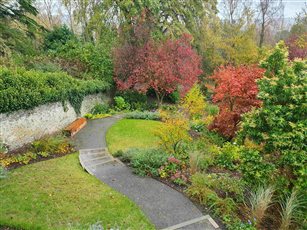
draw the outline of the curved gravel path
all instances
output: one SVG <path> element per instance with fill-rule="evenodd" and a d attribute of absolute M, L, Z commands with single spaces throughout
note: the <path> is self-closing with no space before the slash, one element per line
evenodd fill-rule
<path fill-rule="evenodd" d="M 118 160 L 109 155 L 106 149 L 106 142 L 105 137 L 107 129 L 117 121 L 121 116 L 88 121 L 87 126 L 80 131 L 73 139 L 80 153 L 80 161 L 82 166 L 91 174 L 95 176 L 103 182 L 125 195 L 138 204 L 143 211 L 150 219 L 157 229 L 184 229 L 195 230 L 206 229 L 211 230 L 218 229 L 217 225 L 209 215 L 203 215 L 199 209 L 187 198 L 181 193 L 158 181 L 148 177 L 140 177 L 132 173 L 131 169 L 126 166 Z"/>

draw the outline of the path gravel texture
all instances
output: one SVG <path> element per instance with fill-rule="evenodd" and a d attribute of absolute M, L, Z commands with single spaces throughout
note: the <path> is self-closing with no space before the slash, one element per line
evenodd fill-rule
<path fill-rule="evenodd" d="M 143 211 L 148 217 L 157 229 L 163 229 L 210 230 L 219 229 L 213 219 L 208 215 L 204 215 L 189 199 L 179 192 L 160 182 L 149 177 L 141 177 L 136 175 L 126 166 L 118 160 L 109 155 L 106 149 L 105 135 L 108 128 L 117 121 L 121 117 L 111 117 L 109 118 L 93 120 L 88 122 L 87 126 L 74 137 L 74 141 L 80 152 L 80 163 L 88 172 L 121 193 L 125 195 L 135 202 Z"/>

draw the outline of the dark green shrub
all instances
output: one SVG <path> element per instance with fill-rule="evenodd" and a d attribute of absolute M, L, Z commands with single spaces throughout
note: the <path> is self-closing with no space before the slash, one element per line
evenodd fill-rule
<path fill-rule="evenodd" d="M 60 102 L 69 101 L 77 113 L 79 113 L 82 101 L 84 96 L 104 91 L 108 88 L 107 84 L 98 80 L 84 81 L 75 79 L 68 75 L 62 72 L 52 73 L 46 73 L 32 70 L 28 71 L 18 68 L 15 70 L 8 69 L 0 66 L 0 113 L 10 112 L 21 109 L 30 109 L 40 105 L 52 102 Z"/>
<path fill-rule="evenodd" d="M 130 107 L 129 103 L 126 102 L 124 98 L 120 96 L 116 96 L 115 98 L 114 96 L 114 106 L 116 110 L 120 111 L 125 110 L 129 110 L 130 108 Z"/>
<path fill-rule="evenodd" d="M 220 135 L 217 133 L 213 131 L 208 130 L 208 129 L 209 128 L 205 127 L 201 130 L 202 138 L 204 139 L 208 142 L 212 144 L 214 144 L 221 147 L 223 146 L 226 140 Z"/>
<path fill-rule="evenodd" d="M 165 152 L 159 149 L 139 149 L 141 150 L 133 149 L 135 150 L 130 150 L 125 153 L 122 157 L 125 157 L 130 159 L 131 166 L 133 167 L 135 173 L 139 175 L 144 176 L 150 174 L 150 175 L 159 176 L 159 174 L 158 169 L 167 162 L 168 156 Z"/>
<path fill-rule="evenodd" d="M 264 184 L 270 180 L 268 179 L 272 179 L 275 168 L 273 164 L 266 162 L 261 154 L 256 150 L 244 150 L 241 155 L 240 157 L 241 163 L 239 167 L 239 169 L 243 175 L 243 179 L 252 187 Z"/>
<path fill-rule="evenodd" d="M 76 39 L 74 35 L 69 29 L 66 25 L 62 25 L 64 26 L 56 27 L 52 30 L 46 33 L 44 41 L 44 49 L 49 50 L 56 50 L 60 48 L 61 46 L 65 44 L 69 41 L 73 39 Z"/>
<path fill-rule="evenodd" d="M 129 90 L 125 91 L 123 91 L 117 92 L 116 96 L 120 96 L 123 97 L 126 102 L 130 104 L 130 109 L 133 110 L 141 110 L 141 111 L 149 109 L 149 106 L 147 102 L 147 97 L 145 94 L 141 94 L 137 92 Z"/>
<path fill-rule="evenodd" d="M 112 36 L 109 34 L 107 34 L 105 39 L 100 40 L 99 42 L 94 44 L 90 42 L 84 43 L 76 41 L 69 41 L 64 45 L 63 45 L 52 55 L 59 60 L 59 64 L 63 67 L 61 68 L 69 73 L 74 72 L 78 78 L 87 79 L 96 79 L 101 80 L 110 84 L 113 82 L 113 66 L 112 51 L 112 47 L 114 47 L 114 39 L 117 36 Z M 75 70 L 71 69 L 73 66 Z"/>
<path fill-rule="evenodd" d="M 169 101 L 176 104 L 180 101 L 180 95 L 177 89 L 176 91 L 175 91 L 172 93 L 168 95 L 166 99 L 167 99 L 171 100 Z"/>
<path fill-rule="evenodd" d="M 108 104 L 102 103 L 104 104 L 97 104 L 91 109 L 91 113 L 95 115 L 98 114 L 105 114 L 109 112 L 109 108 L 110 109 Z"/>
<path fill-rule="evenodd" d="M 128 113 L 125 117 L 129 119 L 135 119 L 152 120 L 160 120 L 161 118 L 158 112 L 154 112 L 146 111 L 143 112 L 139 111 L 135 111 Z"/>

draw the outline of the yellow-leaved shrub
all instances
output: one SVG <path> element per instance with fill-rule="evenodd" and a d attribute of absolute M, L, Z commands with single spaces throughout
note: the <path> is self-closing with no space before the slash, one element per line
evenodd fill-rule
<path fill-rule="evenodd" d="M 205 99 L 201 92 L 199 85 L 195 84 L 186 95 L 184 98 L 182 98 L 180 105 L 186 115 L 188 115 L 190 119 L 196 119 L 202 116 L 204 113 L 206 105 Z"/>
<path fill-rule="evenodd" d="M 171 114 L 165 111 L 160 111 L 161 118 L 164 123 L 164 125 L 160 127 L 159 128 L 155 133 L 156 135 L 160 140 L 160 144 L 163 149 L 168 153 L 173 155 L 177 155 L 179 154 L 178 149 L 179 151 L 180 145 L 184 142 L 186 142 L 191 140 L 191 138 L 188 132 L 190 128 L 189 127 L 189 123 L 188 119 L 185 118 L 182 113 Z"/>

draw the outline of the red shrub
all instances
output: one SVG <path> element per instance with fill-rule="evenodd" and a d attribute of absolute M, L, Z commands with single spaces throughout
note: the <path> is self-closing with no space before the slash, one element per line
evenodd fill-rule
<path fill-rule="evenodd" d="M 212 125 L 210 127 L 211 130 L 215 130 L 224 136 L 230 138 L 234 137 L 241 119 L 241 115 L 251 110 L 251 108 L 260 106 L 260 101 L 256 98 L 258 91 L 256 80 L 262 77 L 264 73 L 264 70 L 255 66 L 242 66 L 238 67 L 230 66 L 221 67 L 217 70 L 214 73 L 210 78 L 215 80 L 216 86 L 214 90 L 213 102 L 218 104 L 220 112 L 214 120 Z"/>

